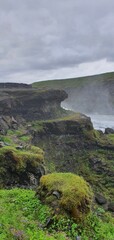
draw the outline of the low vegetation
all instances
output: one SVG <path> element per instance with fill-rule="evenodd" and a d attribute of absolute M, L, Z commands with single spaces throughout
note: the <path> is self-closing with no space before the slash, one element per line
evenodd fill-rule
<path fill-rule="evenodd" d="M 37 82 L 33 83 L 32 86 L 36 88 L 39 87 L 37 88 L 41 88 L 45 89 L 43 88 L 49 89 L 51 88 L 56 89 L 60 89 L 75 88 L 87 85 L 88 84 L 94 82 L 94 83 L 97 82 L 109 81 L 114 79 L 114 74 L 112 71 L 111 73 L 99 74 L 99 75 L 83 77 L 75 78 L 63 79 L 47 81 Z"/>
<path fill-rule="evenodd" d="M 3 240 L 75 240 L 77 236 L 81 236 L 81 240 L 114 240 L 114 219 L 101 208 L 94 209 L 94 212 L 90 212 L 88 216 L 81 224 L 77 224 L 71 219 L 66 217 L 57 219 L 52 217 L 51 209 L 47 206 L 41 203 L 35 195 L 35 191 L 31 190 L 19 189 L 14 189 L 10 190 L 0 190 L 0 239 Z M 50 225 L 47 224 L 51 218 Z"/>
<path fill-rule="evenodd" d="M 83 178 L 71 173 L 53 173 L 43 176 L 40 180 L 40 186 L 38 189 L 38 193 L 42 200 L 42 196 L 46 195 L 45 196 L 44 203 L 49 202 L 51 206 L 52 202 L 53 204 L 52 198 L 53 192 L 57 191 L 60 195 L 60 199 L 58 199 L 56 208 L 59 213 L 61 212 L 61 208 L 63 209 L 74 218 L 75 218 L 76 221 L 80 220 L 90 211 L 92 199 L 92 192 L 89 186 L 86 181 L 85 182 Z M 56 197 L 59 198 L 59 196 Z"/>
<path fill-rule="evenodd" d="M 114 240 L 114 214 L 113 210 L 114 194 L 114 139 L 114 134 L 110 134 L 106 135 L 99 131 L 94 130 L 90 120 L 80 113 L 75 114 L 71 111 L 67 111 L 61 108 L 57 110 L 55 107 L 55 111 L 50 118 L 56 118 L 49 120 L 27 122 L 15 128 L 8 126 L 8 128 L 0 134 L 0 189 L 0 240 L 75 240 L 79 237 L 82 240 Z M 79 88 L 83 88 L 86 84 L 102 83 L 108 87 L 114 78 L 114 73 L 108 73 L 108 74 L 90 77 L 41 82 L 32 84 L 34 88 L 39 88 L 29 100 L 32 101 L 37 95 L 37 91 L 39 91 L 39 95 L 46 92 L 48 88 L 60 88 L 68 90 Z M 103 205 L 97 205 L 96 196 L 100 193 L 107 202 Z M 20 97 L 26 96 L 27 91 L 20 91 Z M 45 163 L 50 174 L 45 175 Z M 36 185 L 31 185 L 31 175 Z M 38 145 L 41 149 L 32 145 L 33 144 Z M 45 154 L 45 162 L 44 161 L 44 152 Z M 93 190 L 96 195 L 94 197 Z M 111 210 L 108 206 L 112 206 Z"/>

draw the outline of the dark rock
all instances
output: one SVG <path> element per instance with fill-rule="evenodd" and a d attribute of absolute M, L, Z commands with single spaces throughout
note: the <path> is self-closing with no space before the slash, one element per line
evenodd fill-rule
<path fill-rule="evenodd" d="M 110 128 L 105 128 L 105 134 L 114 134 L 114 129 Z"/>
<path fill-rule="evenodd" d="M 104 172 L 108 174 L 109 176 L 110 172 L 109 170 L 108 172 L 107 164 L 106 163 L 101 160 L 103 159 L 101 159 L 96 156 L 97 157 L 90 157 L 89 160 L 90 165 L 93 170 L 99 174 L 103 174 Z"/>
<path fill-rule="evenodd" d="M 23 151 L 24 154 L 22 158 L 22 153 L 19 151 L 15 151 L 15 148 L 11 147 L 7 148 L 7 147 L 3 149 L 1 148 L 0 150 L 2 154 L 0 154 L 0 186 L 8 187 L 19 186 L 24 186 L 33 188 L 39 184 L 39 181 L 42 175 L 45 174 L 45 170 L 43 157 L 43 153 L 40 148 L 39 151 L 38 157 L 37 158 L 37 154 L 31 153 L 31 150 L 29 153 L 29 150 L 25 152 Z"/>
<path fill-rule="evenodd" d="M 102 205 L 107 203 L 107 201 L 105 197 L 100 194 L 96 194 L 95 199 L 98 204 Z"/>
<path fill-rule="evenodd" d="M 92 130 L 93 128 L 93 126 L 91 122 L 90 118 L 84 115 L 78 114 L 78 118 L 77 119 L 77 115 L 72 116 L 75 117 L 72 119 L 54 120 L 50 122 L 48 121 L 43 122 L 42 125 L 42 131 L 35 132 L 32 134 L 36 134 L 41 136 L 45 135 L 47 136 L 54 135 L 58 136 L 65 135 L 77 135 L 81 137 L 82 134 L 83 136 L 83 131 L 84 129 L 88 131 Z"/>
<path fill-rule="evenodd" d="M 18 89 L 8 89 L 7 91 L 2 89 L 1 93 L 0 94 L 0 114 L 4 115 L 5 116 L 13 116 L 12 123 L 17 123 L 16 121 L 16 117 L 19 116 L 27 120 L 31 120 L 46 119 L 55 118 L 59 116 L 63 113 L 67 112 L 61 108 L 61 102 L 65 100 L 68 96 L 66 92 L 62 90 L 50 90 L 40 91 L 37 89 L 28 88 L 26 89 L 20 89 L 16 88 Z"/>
<path fill-rule="evenodd" d="M 25 84 L 21 83 L 0 83 L 0 88 L 5 90 L 6 89 L 19 88 L 19 89 L 22 88 L 32 88 L 32 85 Z"/>
<path fill-rule="evenodd" d="M 112 202 L 108 204 L 108 210 L 112 212 L 114 212 L 114 202 Z"/>
<path fill-rule="evenodd" d="M 24 147 L 21 145 L 17 146 L 16 147 L 17 150 L 22 150 Z"/>
<path fill-rule="evenodd" d="M 6 116 L 3 115 L 1 116 L 0 117 L 0 133 L 4 135 L 6 134 L 8 129 L 17 129 L 18 127 L 18 123 L 16 119 L 12 116 L 13 117 L 8 116 L 4 115 Z"/>
<path fill-rule="evenodd" d="M 3 118 L 4 117 L 0 117 L 0 133 L 4 135 L 5 133 L 6 135 L 8 128 L 9 130 L 9 127 L 7 123 Z"/>

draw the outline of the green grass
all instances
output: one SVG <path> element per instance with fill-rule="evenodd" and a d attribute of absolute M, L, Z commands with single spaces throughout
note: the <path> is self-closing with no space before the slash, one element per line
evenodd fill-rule
<path fill-rule="evenodd" d="M 26 128 L 22 127 L 24 128 L 21 128 L 17 130 L 13 130 L 9 129 L 6 134 L 7 135 L 0 135 L 0 141 L 3 141 L 5 144 L 10 145 L 14 147 L 15 147 L 21 144 L 23 145 L 30 144 L 31 140 L 31 135 L 27 133 Z"/>
<path fill-rule="evenodd" d="M 8 136 L 0 135 L 0 141 L 4 141 L 2 142 L 9 144 L 13 144 L 13 140 L 9 137 L 11 136 Z"/>
<path fill-rule="evenodd" d="M 110 72 L 112 73 L 107 73 L 98 75 L 83 77 L 76 78 L 62 79 L 56 80 L 52 80 L 37 82 L 33 83 L 32 86 L 36 88 L 47 88 L 45 89 L 51 88 L 58 89 L 56 88 L 60 89 L 73 88 L 80 87 L 86 84 L 91 83 L 93 82 L 94 84 L 97 80 L 97 82 L 108 81 L 113 80 L 114 78 L 114 72 Z"/>
<path fill-rule="evenodd" d="M 110 141 L 111 139 L 111 141 L 114 145 L 114 134 L 107 134 L 107 137 Z"/>
<path fill-rule="evenodd" d="M 24 135 L 18 138 L 21 140 L 21 141 L 26 143 L 30 141 L 31 137 L 26 135 Z"/>
<path fill-rule="evenodd" d="M 51 216 L 51 209 L 47 206 L 41 203 L 37 197 L 35 196 L 35 192 L 31 190 L 19 189 L 14 189 L 10 190 L 0 190 L 0 240 L 71 240 L 75 240 L 77 236 L 81 236 L 81 240 L 114 240 L 114 220 L 111 215 L 107 213 L 101 208 L 96 208 L 93 213 L 91 212 L 88 216 L 83 223 L 79 224 L 74 223 L 73 220 L 66 218 L 60 218 L 59 220 L 53 217 L 53 222 L 49 228 L 45 227 L 47 221 Z"/>
<path fill-rule="evenodd" d="M 43 226 L 48 218 L 50 213 L 49 212 L 49 208 L 45 206 L 41 205 L 40 201 L 35 197 L 35 192 L 28 190 L 15 189 L 13 190 L 0 190 L 0 239 L 3 240 L 11 240 L 15 239 L 20 240 L 38 240 L 36 239 L 43 240 L 50 240 L 61 239 L 61 240 L 65 239 L 62 234 L 58 235 L 57 237 L 50 234 L 45 230 L 45 231 L 42 230 L 41 225 Z"/>

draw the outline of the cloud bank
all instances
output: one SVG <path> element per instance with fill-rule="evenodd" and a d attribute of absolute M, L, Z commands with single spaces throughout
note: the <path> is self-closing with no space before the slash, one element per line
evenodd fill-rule
<path fill-rule="evenodd" d="M 12 81 L 13 82 L 23 82 L 30 83 L 36 81 L 49 79 L 73 77 L 79 76 L 90 75 L 103 72 L 112 71 L 114 70 L 114 29 L 113 25 L 114 21 L 114 13 L 113 15 L 114 4 L 114 0 L 98 0 L 94 1 L 88 0 L 57 0 L 22 0 L 18 1 L 12 0 L 0 0 L 0 82 Z"/>

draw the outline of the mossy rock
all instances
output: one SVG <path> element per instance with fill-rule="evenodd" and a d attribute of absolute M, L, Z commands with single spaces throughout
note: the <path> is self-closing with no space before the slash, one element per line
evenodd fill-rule
<path fill-rule="evenodd" d="M 35 178 L 36 180 L 37 185 L 38 183 L 40 178 L 44 173 L 45 175 L 44 160 L 44 156 L 43 152 L 40 148 L 32 146 L 31 147 L 30 149 L 24 150 L 17 150 L 16 148 L 9 146 L 5 147 L 0 148 L 0 186 L 4 186 L 2 187 L 14 185 L 20 186 L 21 185 L 26 185 L 28 186 L 32 184 L 31 179 L 31 175 L 35 185 Z"/>
<path fill-rule="evenodd" d="M 81 220 L 90 212 L 93 195 L 92 191 L 90 187 L 86 181 L 81 177 L 77 175 L 70 173 L 53 173 L 41 177 L 40 181 L 40 185 L 37 191 L 37 193 L 41 201 L 42 201 L 46 204 L 48 204 L 54 208 L 54 212 L 57 213 L 56 211 L 57 209 L 59 214 L 67 214 L 74 218 L 77 222 Z"/>

